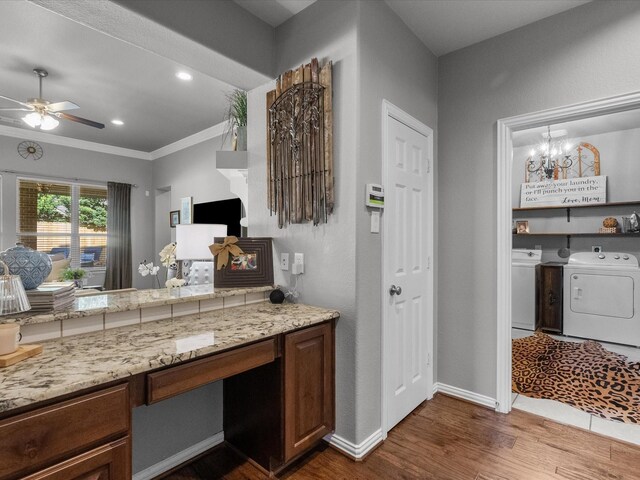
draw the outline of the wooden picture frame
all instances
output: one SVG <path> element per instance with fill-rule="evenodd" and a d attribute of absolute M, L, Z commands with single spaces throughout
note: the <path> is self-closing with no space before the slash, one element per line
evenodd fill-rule
<path fill-rule="evenodd" d="M 175 228 L 177 224 L 180 224 L 180 210 L 176 210 L 174 211 L 170 211 L 170 226 L 171 228 Z"/>
<path fill-rule="evenodd" d="M 528 234 L 530 233 L 529 226 L 529 222 L 527 221 L 516 221 L 516 233 L 519 234 Z"/>
<path fill-rule="evenodd" d="M 214 276 L 214 288 L 236 288 L 266 286 L 273 286 L 274 279 L 273 270 L 272 237 L 246 237 L 240 238 L 236 244 L 245 254 L 235 258 L 230 256 L 230 261 L 225 267 L 219 270 L 215 269 Z M 215 237 L 215 243 L 224 243 L 224 237 Z M 217 259 L 214 259 L 215 267 Z"/>

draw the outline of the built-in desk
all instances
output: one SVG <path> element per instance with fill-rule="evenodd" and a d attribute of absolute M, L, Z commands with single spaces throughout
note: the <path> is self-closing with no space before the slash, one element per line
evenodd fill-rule
<path fill-rule="evenodd" d="M 45 342 L 43 354 L 0 371 L 0 480 L 17 478 L 76 480 L 93 478 L 123 480 L 131 479 L 131 409 L 136 406 L 154 403 L 213 381 L 224 379 L 224 439 L 266 471 L 278 471 L 334 429 L 334 334 L 337 311 L 302 305 L 274 305 L 264 302 L 239 307 L 117 328 Z"/>

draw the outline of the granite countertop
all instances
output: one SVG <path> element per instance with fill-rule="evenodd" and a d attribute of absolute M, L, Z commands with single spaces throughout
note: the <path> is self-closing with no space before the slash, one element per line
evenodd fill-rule
<path fill-rule="evenodd" d="M 205 285 L 189 286 L 172 289 L 170 294 L 167 288 L 134 291 L 130 292 L 112 293 L 107 292 L 97 295 L 76 298 L 72 306 L 62 310 L 32 314 L 28 312 L 19 315 L 4 318 L 0 317 L 0 323 L 16 321 L 23 325 L 48 322 L 88 316 L 112 312 L 116 312 L 203 300 L 262 292 L 273 290 L 272 286 L 225 289 L 215 289 L 211 283 Z"/>
<path fill-rule="evenodd" d="M 42 342 L 44 353 L 0 370 L 0 413 L 120 379 L 248 343 L 288 331 L 340 317 L 338 311 L 299 304 L 274 305 L 266 302 L 146 323 Z M 214 345 L 205 346 L 207 337 L 214 335 Z"/>

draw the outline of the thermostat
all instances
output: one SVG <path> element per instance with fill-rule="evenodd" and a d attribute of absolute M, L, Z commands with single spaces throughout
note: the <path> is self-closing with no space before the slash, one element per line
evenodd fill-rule
<path fill-rule="evenodd" d="M 377 208 L 384 209 L 384 189 L 382 185 L 374 184 L 366 184 L 366 196 L 365 203 L 367 207 Z"/>

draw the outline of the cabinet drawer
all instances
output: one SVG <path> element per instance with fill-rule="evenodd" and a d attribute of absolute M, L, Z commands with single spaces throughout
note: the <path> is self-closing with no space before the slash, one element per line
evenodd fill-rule
<path fill-rule="evenodd" d="M 131 480 L 129 436 L 125 438 L 102 446 L 24 478 L 22 480 Z"/>
<path fill-rule="evenodd" d="M 0 480 L 4 480 L 18 473 L 36 470 L 72 454 L 76 454 L 85 449 L 120 434 L 124 435 L 128 433 L 130 425 L 129 398 L 128 383 L 103 390 L 14 417 L 3 420 L 0 425 Z"/>
<path fill-rule="evenodd" d="M 231 376 L 274 361 L 276 350 L 274 338 L 206 358 L 147 375 L 147 404 L 151 404 L 191 390 L 211 382 Z"/>

